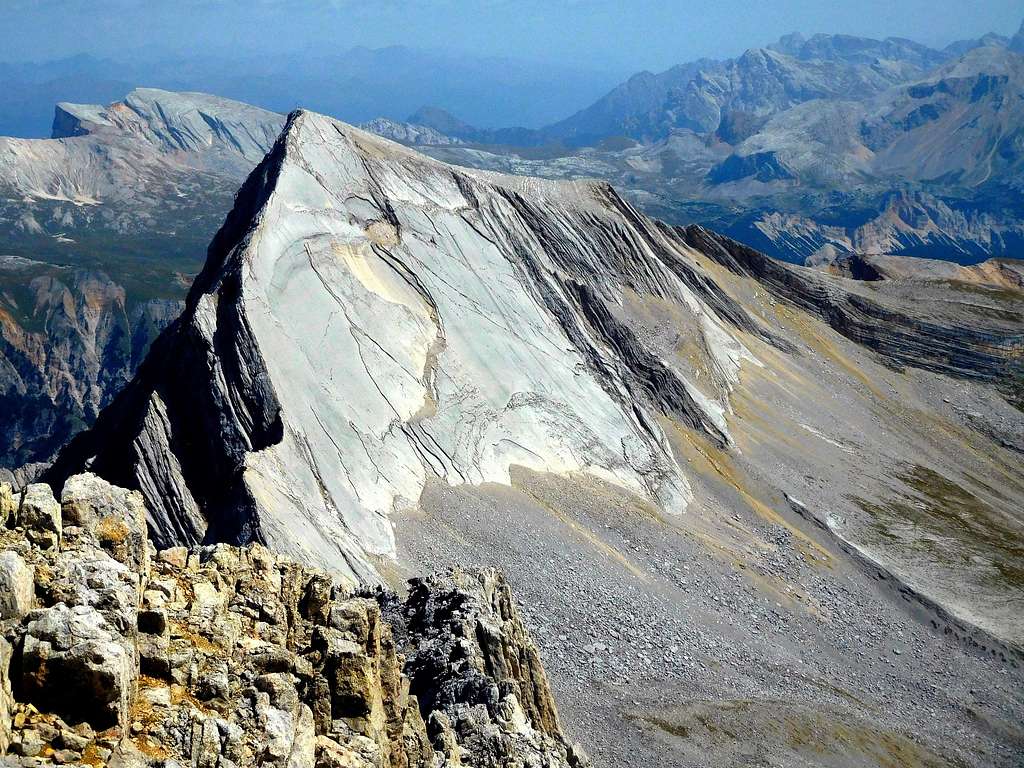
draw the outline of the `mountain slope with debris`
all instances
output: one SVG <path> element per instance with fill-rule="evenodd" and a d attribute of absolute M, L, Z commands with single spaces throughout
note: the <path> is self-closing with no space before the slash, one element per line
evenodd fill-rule
<path fill-rule="evenodd" d="M 270 153 L 244 184 L 177 321 L 156 341 L 132 383 L 62 455 L 44 479 L 56 489 L 87 467 L 109 481 L 142 492 L 157 545 L 256 542 L 349 579 L 394 585 L 433 568 L 495 564 L 507 570 L 535 625 L 572 732 L 606 763 L 700 764 L 702 756 L 743 762 L 754 744 L 767 763 L 884 764 L 902 752 L 939 766 L 945 753 L 966 764 L 1013 764 L 1021 752 L 1014 720 L 1023 638 L 1018 616 L 1024 414 L 1019 408 L 1023 317 L 1020 291 L 942 279 L 869 281 L 779 263 L 703 228 L 676 229 L 643 216 L 602 182 L 561 183 L 454 168 L 321 115 L 297 111 Z M 826 758 L 810 756 L 798 733 L 833 719 L 859 723 L 857 734 L 832 729 Z M 978 706 L 991 728 L 965 719 L 956 702 L 971 689 L 991 692 Z M 718 744 L 707 721 L 749 733 L 738 746 Z M 590 642 L 558 629 L 579 624 Z M 786 712 L 749 703 L 787 701 Z"/>

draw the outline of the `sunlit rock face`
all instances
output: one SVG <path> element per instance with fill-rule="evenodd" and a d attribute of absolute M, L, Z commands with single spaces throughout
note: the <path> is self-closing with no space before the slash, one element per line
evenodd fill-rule
<path fill-rule="evenodd" d="M 373 579 L 369 556 L 394 554 L 393 511 L 414 508 L 428 478 L 455 484 L 508 483 L 510 467 L 607 480 L 675 515 L 684 512 L 692 494 L 657 420 L 664 414 L 727 446 L 727 395 L 744 359 L 757 363 L 739 339 L 737 329 L 782 346 L 715 285 L 677 234 L 637 214 L 605 184 L 544 182 L 455 169 L 325 117 L 302 111 L 293 115 L 278 143 L 244 186 L 177 323 L 156 345 L 135 381 L 94 430 L 66 452 L 55 473 L 79 460 L 144 492 L 158 542 L 260 539 L 278 548 Z M 636 319 L 636 307 L 654 302 L 670 304 L 699 351 L 700 365 L 688 370 L 659 358 L 646 337 L 658 333 Z"/>

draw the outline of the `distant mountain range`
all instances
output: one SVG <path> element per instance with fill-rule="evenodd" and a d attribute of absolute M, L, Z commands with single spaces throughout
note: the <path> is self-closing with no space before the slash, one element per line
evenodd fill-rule
<path fill-rule="evenodd" d="M 1024 30 L 1009 38 L 993 34 L 936 50 L 904 39 L 873 40 L 842 35 L 788 36 L 765 48 L 750 49 L 736 59 L 695 61 L 658 73 L 639 73 L 571 117 L 540 129 L 478 129 L 437 107 L 419 108 L 400 129 L 385 127 L 385 135 L 402 142 L 401 132 L 433 130 L 462 143 L 428 147 L 422 139 L 413 142 L 438 158 L 463 165 L 558 178 L 596 176 L 610 179 L 644 209 L 676 223 L 706 223 L 785 260 L 803 262 L 821 248 L 925 256 L 969 263 L 993 256 L 1018 256 L 1024 239 L 1024 207 L 1021 203 L 1024 159 Z"/>
<path fill-rule="evenodd" d="M 403 118 L 424 103 L 440 103 L 482 126 L 498 126 L 515 123 L 536 126 L 546 124 L 600 96 L 624 74 L 618 71 L 600 71 L 499 57 L 487 57 L 395 46 L 377 49 L 358 47 L 318 57 L 310 54 L 231 58 L 214 56 L 147 60 L 113 61 L 84 55 L 38 64 L 0 64 L 0 135 L 39 138 L 47 136 L 54 103 L 60 100 L 108 104 L 140 85 L 176 91 L 203 91 L 284 113 L 298 107 L 315 108 L 351 122 L 363 122 L 376 117 Z"/>
<path fill-rule="evenodd" d="M 675 224 L 699 222 L 784 260 L 830 265 L 859 264 L 860 254 L 926 256 L 967 264 L 1024 253 L 1024 178 L 1024 34 L 1008 39 L 993 35 L 935 50 L 904 40 L 877 41 L 841 36 L 791 37 L 728 61 L 693 61 L 660 74 L 640 73 L 572 117 L 540 130 L 477 128 L 438 108 L 421 108 L 406 122 L 384 117 L 363 123 L 367 129 L 454 164 L 552 178 L 598 177 L 609 180 L 641 209 Z M 133 373 L 153 338 L 174 318 L 239 185 L 274 142 L 285 115 L 206 94 L 137 89 L 107 106 L 61 102 L 52 110 L 52 139 L 0 139 L 0 408 L 13 416 L 5 421 L 0 466 L 43 460 L 92 419 Z M 34 74 L 57 79 L 68 71 L 57 66 Z"/>

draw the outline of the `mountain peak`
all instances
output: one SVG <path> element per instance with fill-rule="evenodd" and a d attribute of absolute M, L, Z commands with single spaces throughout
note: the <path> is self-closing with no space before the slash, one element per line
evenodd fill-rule
<path fill-rule="evenodd" d="M 1022 21 L 1021 25 L 1017 32 L 1010 41 L 1008 48 L 1012 51 L 1024 55 L 1024 21 Z"/>
<path fill-rule="evenodd" d="M 62 102 L 56 106 L 52 134 L 52 138 L 72 138 L 100 131 L 119 131 L 137 138 L 141 137 L 161 150 L 196 152 L 214 151 L 225 156 L 220 162 L 234 162 L 231 156 L 239 156 L 249 167 L 260 160 L 280 130 L 283 120 L 281 115 L 237 101 L 198 92 L 175 92 L 152 88 L 135 88 L 121 101 L 105 106 Z"/>
<path fill-rule="evenodd" d="M 407 122 L 428 127 L 448 136 L 457 136 L 475 131 L 474 127 L 442 108 L 436 106 L 424 105 L 407 118 Z"/>
<path fill-rule="evenodd" d="M 688 247 L 676 235 L 635 212 L 604 183 L 548 181 L 453 168 L 323 115 L 293 111 L 278 142 L 242 188 L 177 325 L 154 346 L 135 383 L 61 459 L 56 474 L 92 455 L 91 467 L 141 489 L 152 507 L 157 540 L 259 540 L 363 579 L 376 579 L 370 556 L 395 554 L 392 515 L 416 506 L 428 478 L 455 484 L 509 483 L 513 466 L 561 475 L 581 474 L 623 488 L 674 514 L 685 509 L 692 492 L 672 457 L 658 420 L 664 412 L 723 446 L 730 440 L 718 395 L 699 390 L 628 340 L 634 332 L 613 314 L 626 285 L 649 293 L 686 292 L 705 308 L 707 364 L 724 388 L 747 353 L 731 323 L 760 334 L 759 325 L 694 271 Z"/>

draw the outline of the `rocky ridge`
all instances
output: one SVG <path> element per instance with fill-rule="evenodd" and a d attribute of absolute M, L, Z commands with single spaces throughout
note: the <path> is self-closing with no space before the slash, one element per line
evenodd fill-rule
<path fill-rule="evenodd" d="M 30 485 L 18 494 L 0 484 L 0 583 L 0 750 L 9 765 L 204 766 L 222 768 L 251 765 L 330 768 L 441 766 L 586 766 L 588 758 L 564 736 L 536 647 L 524 627 L 505 581 L 496 572 L 455 572 L 413 581 L 406 599 L 385 591 L 361 591 L 257 546 L 238 548 L 225 545 L 155 552 L 147 538 L 142 497 L 87 474 L 69 479 L 59 503 L 44 485 Z"/>
<path fill-rule="evenodd" d="M 1006 306 L 1019 310 L 1002 315 L 975 304 L 971 295 L 957 303 L 956 315 L 946 315 L 931 305 L 893 301 L 877 288 L 869 293 L 859 290 L 856 282 L 841 284 L 822 279 L 816 271 L 782 264 L 753 249 L 694 224 L 680 231 L 689 244 L 738 274 L 756 274 L 758 281 L 776 296 L 813 313 L 844 336 L 877 351 L 897 365 L 909 365 L 966 378 L 973 378 L 1009 384 L 1024 376 L 1024 338 L 1020 324 L 1024 296 L 1016 296 L 1019 286 L 1012 286 Z M 956 285 L 945 282 L 933 288 L 947 304 L 957 300 Z M 974 285 L 991 285 L 992 296 L 999 297 L 1001 273 L 965 286 L 969 293 Z M 979 268 L 959 268 L 963 274 L 984 275 Z M 1008 282 L 1017 272 L 1007 267 L 1004 278 Z M 869 270 L 871 262 L 863 258 L 859 261 Z M 983 288 L 973 290 L 975 294 L 986 295 Z"/>
<path fill-rule="evenodd" d="M 940 51 L 902 39 L 873 40 L 840 35 L 817 35 L 809 39 L 790 35 L 769 47 L 752 49 L 733 60 L 684 63 L 659 74 L 640 73 L 588 108 L 554 126 L 520 135 L 480 132 L 438 109 L 417 113 L 417 119 L 442 133 L 474 141 L 474 147 L 433 146 L 425 150 L 438 158 L 468 166 L 556 178 L 599 176 L 612 182 L 644 211 L 675 223 L 701 223 L 787 261 L 802 263 L 825 244 L 844 251 L 914 255 L 971 263 L 993 256 L 1016 257 L 1023 243 L 1018 201 L 1022 150 L 1020 131 L 1024 59 L 1006 39 L 992 35 Z"/>
<path fill-rule="evenodd" d="M 674 468 L 652 408 L 665 411 L 725 445 L 722 401 L 746 351 L 732 327 L 784 346 L 687 262 L 676 237 L 630 209 L 606 184 L 561 185 L 458 171 L 320 115 L 296 112 L 273 150 L 244 186 L 177 323 L 154 347 L 139 376 L 93 431 L 74 444 L 53 470 L 56 485 L 65 468 L 91 457 L 99 473 L 117 473 L 146 496 L 157 542 L 198 541 L 205 535 L 260 540 L 326 564 L 341 558 L 358 578 L 375 578 L 367 556 L 394 551 L 389 513 L 415 504 L 427 476 L 447 477 L 450 482 L 507 482 L 511 464 L 561 472 L 581 471 L 609 479 L 679 512 L 689 500 L 686 481 Z M 633 343 L 634 333 L 615 313 L 611 292 L 627 288 L 680 297 L 692 314 L 714 374 L 704 390 Z M 477 386 L 478 376 L 507 359 L 519 360 L 517 374 L 500 385 Z M 333 341 L 311 358 L 304 339 L 329 337 Z M 287 495 L 274 491 L 281 471 L 295 477 Z M 323 384 L 345 380 L 345 399 Z M 296 537 L 296 519 L 310 522 Z"/>
<path fill-rule="evenodd" d="M 936 303 L 918 307 L 911 287 L 849 280 L 782 264 L 700 228 L 675 229 L 641 215 L 606 185 L 593 182 L 558 183 L 455 169 L 323 116 L 299 111 L 241 191 L 178 320 L 152 348 L 138 375 L 92 429 L 72 442 L 44 479 L 56 488 L 85 468 L 144 494 L 154 538 L 160 546 L 203 541 L 257 542 L 371 583 L 380 582 L 398 554 L 404 516 L 421 512 L 428 486 L 516 487 L 515 472 L 526 470 L 564 477 L 582 486 L 607 482 L 671 519 L 722 498 L 704 484 L 735 461 L 815 501 L 824 529 L 863 548 L 969 624 L 1015 645 L 1020 635 L 1001 596 L 1013 591 L 1013 546 L 997 549 L 997 566 L 980 553 L 968 601 L 952 588 L 969 580 L 937 550 L 908 552 L 900 536 L 879 537 L 896 502 L 867 500 L 858 473 L 879 473 L 878 489 L 973 499 L 1014 542 L 1019 524 L 1011 501 L 1020 491 L 1006 472 L 1024 443 L 1018 410 L 1022 318 L 1013 292 L 984 294 L 933 284 Z M 835 473 L 834 458 L 798 441 L 764 440 L 746 408 L 754 401 L 769 409 L 767 423 L 781 419 L 840 452 L 850 485 L 810 486 L 792 479 Z M 932 442 L 934 422 L 981 445 L 978 465 L 957 485 L 936 485 L 933 478 L 960 471 L 964 455 Z M 837 439 L 849 426 L 836 420 L 833 401 L 842 395 L 859 414 L 852 448 Z M 912 413 L 876 385 L 883 379 L 891 391 L 910 387 L 922 405 Z M 986 404 L 959 417 L 944 406 L 953 396 Z M 900 430 L 879 432 L 880 412 L 897 410 Z M 1008 477 L 998 489 L 975 484 L 980 471 Z M 799 383 L 780 391 L 768 383 L 780 375 Z M 841 355 L 831 333 L 857 345 Z M 810 381 L 833 381 L 821 394 Z M 750 389 L 772 386 L 770 398 Z"/>
<path fill-rule="evenodd" d="M 285 118 L 248 105 L 203 94 L 137 89 L 110 106 L 58 104 L 51 139 L 0 139 L 0 231 L 5 239 L 0 259 L 0 394 L 5 415 L 0 466 L 15 468 L 27 462 L 47 461 L 71 435 L 88 425 L 133 375 L 149 344 L 178 313 L 192 276 L 201 266 L 205 248 L 229 207 L 237 186 L 273 143 Z"/>

